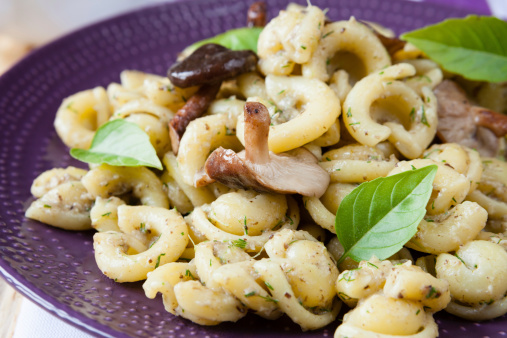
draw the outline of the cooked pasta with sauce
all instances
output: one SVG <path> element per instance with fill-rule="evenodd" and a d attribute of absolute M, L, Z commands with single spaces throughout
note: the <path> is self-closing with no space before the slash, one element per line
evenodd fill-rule
<path fill-rule="evenodd" d="M 231 50 L 211 43 L 181 54 L 180 60 L 169 69 L 168 77 L 125 69 L 117 83 L 80 92 L 65 99 L 56 114 L 55 128 L 65 146 L 86 150 L 94 146 L 94 135 L 109 121 L 124 120 L 142 129 L 164 167 L 160 171 L 147 166 L 118 166 L 106 163 L 90 165 L 89 169 L 58 168 L 42 173 L 33 183 L 31 192 L 36 199 L 27 210 L 25 216 L 65 230 L 97 230 L 93 238 L 96 263 L 104 275 L 118 283 L 142 281 L 147 298 L 154 298 L 160 293 L 166 311 L 201 325 L 216 325 L 228 321 L 235 322 L 250 313 L 273 321 L 285 314 L 306 332 L 332 324 L 336 328 L 335 337 L 437 337 L 438 329 L 433 313 L 443 310 L 468 320 L 487 320 L 507 314 L 507 163 L 497 157 L 505 151 L 505 136 L 498 133 L 494 150 L 473 147 L 477 139 L 455 139 L 449 117 L 457 109 L 475 109 L 464 98 L 466 80 L 448 74 L 409 43 L 394 51 L 384 44 L 386 38 L 369 24 L 353 18 L 332 23 L 321 8 L 291 4 L 265 26 L 259 36 L 257 52 Z M 373 254 L 369 260 L 355 261 L 349 257 L 337 264 L 345 250 L 336 236 L 335 217 L 343 200 L 362 183 L 432 165 L 437 167 L 431 195 L 416 232 L 401 251 L 382 261 Z M 344 307 L 351 309 L 340 322 L 337 316 Z M 484 102 L 486 86 L 477 102 Z"/>

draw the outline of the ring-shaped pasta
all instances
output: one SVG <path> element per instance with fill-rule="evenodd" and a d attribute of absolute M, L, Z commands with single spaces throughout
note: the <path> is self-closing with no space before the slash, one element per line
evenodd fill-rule
<path fill-rule="evenodd" d="M 35 197 L 39 198 L 52 189 L 63 183 L 71 181 L 80 181 L 83 176 L 87 173 L 87 170 L 70 166 L 66 168 L 55 168 L 44 172 L 37 177 L 33 182 L 30 189 L 31 194 Z"/>
<path fill-rule="evenodd" d="M 194 247 L 195 253 L 194 263 L 201 282 L 209 288 L 221 288 L 214 280 L 213 275 L 218 268 L 226 264 L 241 262 L 250 260 L 252 258 L 246 252 L 239 247 L 229 242 L 213 241 L 207 241 L 198 244 Z"/>
<path fill-rule="evenodd" d="M 270 126 L 268 141 L 269 149 L 275 153 L 279 153 L 297 148 L 316 139 L 329 130 L 341 113 L 340 102 L 332 90 L 324 83 L 315 79 L 306 79 L 300 76 L 285 77 L 281 76 L 268 75 L 266 78 L 266 89 L 271 99 L 278 105 L 284 100 L 290 100 L 305 109 L 296 117 L 284 123 L 278 125 Z M 238 119 L 237 130 L 237 136 L 244 145 L 244 119 Z"/>
<path fill-rule="evenodd" d="M 57 111 L 54 123 L 55 130 L 64 144 L 70 148 L 89 149 L 96 130 L 103 124 L 107 122 L 111 115 L 109 103 L 104 87 L 97 87 L 77 93 L 63 100 Z"/>
<path fill-rule="evenodd" d="M 210 105 L 207 111 L 207 114 L 211 115 L 224 114 L 233 120 L 233 124 L 236 124 L 238 118 L 243 116 L 244 112 L 244 108 L 245 102 L 244 100 L 240 100 L 233 97 L 214 100 Z"/>
<path fill-rule="evenodd" d="M 444 144 L 436 144 L 427 149 L 423 154 L 423 159 L 430 159 L 450 166 L 458 172 L 466 176 L 466 177 L 470 182 L 470 188 L 468 194 L 474 191 L 477 187 L 482 179 L 483 168 L 482 166 L 481 159 L 478 152 L 467 147 L 454 143 L 448 143 Z"/>
<path fill-rule="evenodd" d="M 114 111 L 120 108 L 125 104 L 131 101 L 145 98 L 143 94 L 138 90 L 128 89 L 117 83 L 110 83 L 107 88 L 106 92 L 109 99 L 110 105 L 113 111 Z"/>
<path fill-rule="evenodd" d="M 141 98 L 142 99 L 133 100 L 126 103 L 115 111 L 112 118 L 125 118 L 133 114 L 140 113 L 147 113 L 159 118 L 160 119 L 169 120 L 174 117 L 174 113 L 169 109 L 165 107 L 157 105 L 151 101 L 147 99 Z"/>
<path fill-rule="evenodd" d="M 120 205 L 126 205 L 126 203 L 121 199 L 117 197 L 104 198 L 97 196 L 94 204 L 90 211 L 91 226 L 95 229 L 100 232 L 113 231 L 120 231 L 118 224 L 118 215 L 117 210 Z"/>
<path fill-rule="evenodd" d="M 359 81 L 348 94 L 343 106 L 344 113 L 343 118 L 345 126 L 353 138 L 362 144 L 373 146 L 387 139 L 406 157 L 415 158 L 421 155 L 423 151 L 429 144 L 435 135 L 437 123 L 436 106 L 436 100 L 430 90 L 424 90 L 424 100 L 407 85 L 397 79 L 413 75 L 415 71 L 414 67 L 408 64 L 399 64 L 387 68 L 379 72 L 373 73 Z M 371 114 L 371 108 L 375 101 L 390 98 L 404 114 L 395 118 L 400 121 L 394 122 L 385 122 L 384 125 L 375 121 Z M 403 126 L 408 125 L 408 130 Z M 382 118 L 386 119 L 383 113 Z"/>
<path fill-rule="evenodd" d="M 236 137 L 236 130 L 235 119 L 222 114 L 218 115 L 211 115 L 202 117 L 192 121 L 188 125 L 180 143 L 177 159 L 183 181 L 187 184 L 196 187 L 199 180 L 202 176 L 201 170 L 202 170 L 209 154 L 215 149 L 221 146 L 227 149 L 238 151 L 242 148 L 240 143 Z"/>
<path fill-rule="evenodd" d="M 287 205 L 287 199 L 285 195 L 277 194 L 261 193 L 250 190 L 237 190 L 221 195 L 209 205 L 203 207 L 207 214 L 210 221 L 217 227 L 231 234 L 257 236 L 282 224 L 286 221 Z"/>
<path fill-rule="evenodd" d="M 465 201 L 458 205 L 445 214 L 442 214 L 432 219 L 429 218 L 421 220 L 417 232 L 411 240 L 404 245 L 410 248 L 419 251 L 432 254 L 437 254 L 455 251 L 461 246 L 475 239 L 484 227 L 486 223 L 488 215 L 485 209 L 475 202 Z"/>
<path fill-rule="evenodd" d="M 89 212 L 94 200 L 80 181 L 69 181 L 58 185 L 33 202 L 25 212 L 25 216 L 62 229 L 79 231 L 91 229 L 90 212 Z"/>
<path fill-rule="evenodd" d="M 426 313 L 421 305 L 417 303 L 404 300 L 400 300 L 388 297 L 381 294 L 376 294 L 367 298 L 359 304 L 356 308 L 345 315 L 343 322 L 336 330 L 334 336 L 336 338 L 352 337 L 363 338 L 399 338 L 403 337 L 418 338 L 432 338 L 438 336 L 438 328 L 431 314 Z"/>
<path fill-rule="evenodd" d="M 267 94 L 264 78 L 259 75 L 260 74 L 253 72 L 245 73 L 239 76 L 238 76 L 237 80 L 239 89 L 242 95 L 247 99 L 250 97 L 259 97 L 267 99 L 268 95 Z M 243 112 L 241 109 L 241 113 Z"/>
<path fill-rule="evenodd" d="M 458 249 L 454 255 L 444 253 L 437 256 L 436 267 L 437 277 L 445 279 L 449 282 L 453 303 L 459 302 L 463 307 L 453 306 L 449 309 L 455 310 L 454 314 L 459 316 L 463 315 L 467 318 L 475 320 L 490 319 L 489 315 L 502 315 L 507 313 L 506 299 L 507 285 L 507 253 L 501 246 L 488 241 L 476 240 L 468 243 Z M 495 311 L 488 312 L 482 305 L 493 304 L 499 302 Z M 472 310 L 466 310 L 467 306 Z M 484 312 L 478 311 L 483 308 Z"/>
<path fill-rule="evenodd" d="M 287 75 L 292 72 L 296 63 L 301 64 L 308 62 L 318 45 L 325 20 L 325 15 L 322 10 L 315 6 L 309 6 L 305 8 L 292 7 L 281 11 L 278 16 L 270 21 L 263 30 L 259 37 L 258 44 L 259 68 L 263 74 Z"/>
<path fill-rule="evenodd" d="M 228 321 L 235 322 L 245 316 L 247 312 L 246 309 L 236 298 L 220 289 L 212 289 L 205 286 L 199 281 L 193 280 L 174 285 L 174 292 L 178 305 L 176 311 L 179 316 L 186 318 L 196 323 L 203 325 L 215 325 L 221 322 Z"/>
<path fill-rule="evenodd" d="M 446 212 L 452 207 L 462 202 L 467 195 L 470 188 L 470 183 L 466 176 L 458 172 L 451 167 L 445 165 L 445 163 L 438 162 L 428 159 L 417 159 L 409 161 L 400 161 L 397 165 L 388 175 L 393 175 L 401 172 L 413 170 L 415 168 L 420 168 L 431 165 L 437 165 L 438 167 L 436 175 L 433 184 L 433 191 L 429 201 L 426 207 L 427 215 L 438 215 Z"/>
<path fill-rule="evenodd" d="M 279 230 L 288 229 L 296 229 L 300 221 L 299 210 L 296 202 L 291 197 L 287 197 L 288 210 L 287 211 L 285 222 L 281 224 L 279 223 L 274 225 L 273 229 L 264 232 L 258 236 L 241 235 L 241 236 L 229 233 L 216 227 L 209 221 L 208 216 L 204 209 L 201 207 L 196 207 L 192 213 L 185 217 L 190 229 L 190 233 L 194 241 L 209 240 L 228 241 L 233 242 L 238 241 L 244 241 L 244 246 L 245 250 L 258 252 L 262 249 L 271 236 Z"/>
<path fill-rule="evenodd" d="M 336 294 L 335 286 L 335 282 L 339 274 L 334 261 L 324 245 L 305 231 L 284 229 L 277 233 L 266 243 L 265 248 L 266 252 L 271 259 L 280 259 L 280 263 L 282 268 L 294 294 L 298 298 L 302 305 L 308 308 L 328 308 L 331 304 Z"/>
<path fill-rule="evenodd" d="M 353 190 L 356 186 L 355 184 L 331 183 L 324 194 L 321 198 L 303 196 L 303 202 L 305 207 L 314 221 L 323 228 L 333 233 L 336 233 L 335 226 L 335 216 L 339 206 L 344 197 Z"/>
<path fill-rule="evenodd" d="M 443 78 L 443 74 L 437 63 L 431 60 L 427 59 L 415 59 L 413 60 L 403 60 L 402 63 L 407 63 L 412 65 L 416 68 L 416 73 L 413 77 L 406 79 L 405 83 L 421 96 L 423 95 L 422 88 L 424 87 L 428 87 L 433 90 L 436 86 L 442 82 Z"/>
<path fill-rule="evenodd" d="M 193 207 L 200 206 L 204 204 L 211 203 L 215 198 L 212 192 L 206 186 L 197 188 L 192 185 L 190 185 L 185 182 L 176 157 L 172 152 L 167 152 L 164 156 L 162 161 L 165 167 L 166 172 L 173 178 L 178 186 L 191 203 Z"/>
<path fill-rule="evenodd" d="M 318 146 L 321 147 L 328 147 L 337 144 L 340 140 L 340 121 L 337 119 L 326 132 L 312 142 L 313 144 Z"/>
<path fill-rule="evenodd" d="M 331 150 L 323 154 L 322 159 L 318 164 L 329 173 L 331 178 L 331 182 L 350 183 L 360 183 L 370 181 L 379 177 L 384 177 L 388 175 L 390 171 L 394 169 L 398 161 L 394 156 L 386 158 L 381 151 L 369 146 L 356 144 L 352 144 L 337 149 Z"/>
<path fill-rule="evenodd" d="M 188 229 L 186 223 L 177 211 L 158 207 L 142 206 L 129 206 L 123 205 L 118 207 L 118 226 L 123 232 L 103 232 L 94 234 L 94 241 L 95 259 L 100 270 L 108 277 L 118 282 L 132 282 L 146 279 L 149 272 L 164 264 L 176 261 L 185 249 L 188 242 Z M 129 239 L 130 233 L 139 232 L 143 233 L 149 233 L 153 236 L 160 236 L 147 250 L 133 255 L 128 255 Z"/>
<path fill-rule="evenodd" d="M 259 273 L 261 281 L 271 286 L 269 289 L 272 296 L 271 300 L 276 302 L 279 308 L 292 319 L 295 323 L 299 325 L 303 331 L 312 330 L 321 328 L 334 321 L 341 307 L 341 302 L 334 300 L 330 308 L 317 314 L 312 312 L 301 305 L 297 297 L 294 293 L 291 285 L 287 279 L 285 274 L 277 259 L 273 260 L 269 259 L 264 259 L 256 262 L 254 265 L 255 270 Z"/>
<path fill-rule="evenodd" d="M 176 310 L 179 306 L 174 293 L 174 287 L 177 283 L 193 280 L 197 274 L 194 262 L 187 263 L 175 262 L 171 262 L 158 267 L 158 268 L 153 271 L 148 273 L 146 281 L 143 283 L 143 287 L 146 297 L 153 299 L 156 297 L 157 293 L 161 293 L 165 310 L 177 316 Z"/>
<path fill-rule="evenodd" d="M 347 21 L 341 21 L 328 24 L 323 28 L 321 40 L 311 59 L 302 66 L 302 73 L 305 78 L 315 78 L 324 81 L 328 81 L 330 77 L 327 71 L 327 66 L 331 58 L 338 52 L 349 52 L 357 56 L 363 63 L 365 70 L 365 76 L 383 68 L 391 65 L 391 59 L 387 51 L 373 31 L 373 30 L 356 21 L 353 16 Z"/>
<path fill-rule="evenodd" d="M 163 189 L 162 183 L 158 177 L 150 170 L 145 167 L 119 167 L 103 164 L 91 170 L 82 178 L 82 182 L 90 194 L 95 197 L 99 196 L 103 198 L 108 198 L 112 196 L 118 196 L 130 192 L 139 199 L 142 205 L 153 206 L 168 208 L 169 204 L 167 196 Z"/>
<path fill-rule="evenodd" d="M 254 313 L 264 318 L 272 320 L 279 318 L 282 314 L 275 302 L 266 301 L 270 296 L 266 290 L 257 283 L 256 279 L 256 275 L 254 267 L 255 259 L 241 262 L 225 264 L 219 267 L 213 274 L 213 280 L 230 293 L 240 300 L 241 303 L 246 305 L 246 307 L 254 311 Z"/>

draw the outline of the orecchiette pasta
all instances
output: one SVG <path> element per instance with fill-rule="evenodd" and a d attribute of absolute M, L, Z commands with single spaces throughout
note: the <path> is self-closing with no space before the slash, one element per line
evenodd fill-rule
<path fill-rule="evenodd" d="M 482 320 L 494 318 L 507 313 L 507 253 L 500 245 L 485 241 L 478 240 L 470 242 L 459 248 L 454 255 L 445 253 L 438 255 L 436 263 L 436 272 L 438 277 L 448 280 L 453 301 L 445 310 L 459 316 L 472 320 Z"/>
<path fill-rule="evenodd" d="M 72 148 L 89 149 L 95 131 L 111 117 L 108 100 L 105 89 L 101 87 L 96 88 L 75 94 L 65 99 L 58 110 L 56 116 L 54 124 L 56 130 L 60 138 L 65 145 Z"/>
<path fill-rule="evenodd" d="M 120 205 L 118 209 L 118 227 L 123 232 L 99 232 L 94 235 L 94 242 L 95 258 L 100 269 L 105 275 L 118 282 L 132 282 L 146 279 L 148 272 L 152 271 L 161 265 L 176 261 L 180 256 L 187 245 L 188 239 L 188 231 L 187 226 L 182 217 L 176 211 L 159 207 L 143 206 L 132 206 Z M 135 244 L 140 242 L 139 237 L 146 242 L 151 238 L 151 245 L 141 246 L 137 244 L 137 248 L 145 249 L 136 251 Z M 129 254 L 128 249 L 134 246 L 134 254 Z"/>

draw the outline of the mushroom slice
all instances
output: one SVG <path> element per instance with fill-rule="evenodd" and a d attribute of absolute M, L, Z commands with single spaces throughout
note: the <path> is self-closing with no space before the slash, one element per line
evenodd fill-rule
<path fill-rule="evenodd" d="M 190 98 L 169 123 L 169 137 L 170 135 L 172 149 L 174 154 L 177 155 L 180 141 L 189 123 L 202 115 L 209 107 L 216 96 L 220 88 L 221 82 L 215 83 L 202 85 L 198 91 L 192 96 Z"/>
<path fill-rule="evenodd" d="M 444 142 L 449 143 L 454 142 L 468 147 L 477 149 L 482 156 L 491 157 L 495 157 L 501 150 L 501 137 L 507 134 L 507 116 L 492 111 L 482 107 L 474 106 L 469 102 L 463 89 L 457 84 L 450 80 L 445 80 L 439 85 L 434 90 L 438 103 L 438 122 L 437 135 Z"/>
<path fill-rule="evenodd" d="M 230 187 L 280 193 L 298 193 L 302 195 L 319 197 L 323 195 L 330 181 L 329 174 L 317 164 L 317 159 L 309 152 L 302 148 L 289 153 L 277 154 L 270 152 L 268 148 L 268 138 L 270 119 L 267 108 L 259 102 L 247 102 L 244 109 L 245 119 L 245 150 L 239 153 L 221 148 L 216 149 L 208 158 L 205 164 L 205 171 L 209 177 Z"/>

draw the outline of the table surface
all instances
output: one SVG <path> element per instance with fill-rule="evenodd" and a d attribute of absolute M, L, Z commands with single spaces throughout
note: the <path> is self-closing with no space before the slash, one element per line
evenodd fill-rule
<path fill-rule="evenodd" d="M 35 336 L 43 338 L 48 337 L 71 337 L 80 338 L 91 337 L 78 329 L 72 327 L 61 320 L 50 315 L 43 310 L 31 303 L 18 293 L 0 277 L 0 324 L 0 337 L 33 337 Z M 471 12 L 484 13 L 490 12 L 504 19 L 507 19 L 507 0 L 478 0 L 474 1 L 462 0 L 407 0 L 410 1 L 426 1 L 434 3 L 441 3 L 467 9 Z M 6 70 L 30 49 L 30 45 L 14 40 L 8 36 L 2 35 L 0 30 L 0 74 Z M 45 327 L 41 332 L 40 324 Z"/>

